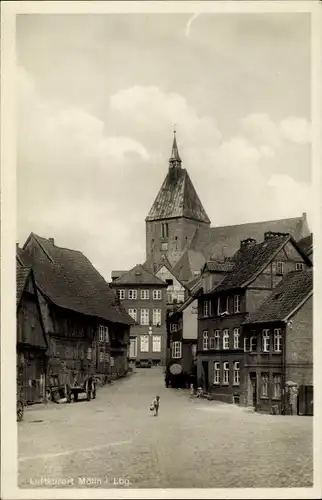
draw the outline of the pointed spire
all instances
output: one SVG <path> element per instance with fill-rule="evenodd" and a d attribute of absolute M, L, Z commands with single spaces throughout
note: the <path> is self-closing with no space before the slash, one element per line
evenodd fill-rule
<path fill-rule="evenodd" d="M 182 162 L 180 157 L 179 155 L 176 138 L 176 130 L 174 127 L 174 136 L 172 149 L 172 153 L 170 158 L 169 161 L 171 167 L 178 166 L 180 167 Z"/>

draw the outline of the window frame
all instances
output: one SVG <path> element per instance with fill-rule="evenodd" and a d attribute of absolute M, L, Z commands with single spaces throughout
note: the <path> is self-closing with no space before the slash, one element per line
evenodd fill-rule
<path fill-rule="evenodd" d="M 161 341 L 161 335 L 152 335 L 152 352 L 156 353 L 160 353 L 162 349 L 161 348 L 162 339 Z M 155 339 L 159 339 L 158 340 L 159 349 L 154 349 L 155 343 Z"/>
<path fill-rule="evenodd" d="M 150 312 L 149 308 L 141 308 L 140 311 L 140 325 L 145 326 L 149 326 L 150 320 Z M 147 319 L 146 322 L 143 322 L 142 319 L 144 315 L 143 316 L 143 311 L 147 312 L 147 316 L 146 314 Z"/>
<path fill-rule="evenodd" d="M 150 348 L 149 335 L 147 334 L 141 334 L 140 337 L 140 352 L 143 353 L 148 353 L 150 352 Z M 147 346 L 147 349 L 142 349 L 143 344 L 144 345 Z"/>
<path fill-rule="evenodd" d="M 235 361 L 233 364 L 233 385 L 236 386 L 240 386 L 240 363 L 239 361 Z"/>
<path fill-rule="evenodd" d="M 230 338 L 229 329 L 224 329 L 223 332 L 223 350 L 229 350 Z"/>
<path fill-rule="evenodd" d="M 87 350 L 86 358 L 88 361 L 92 361 L 92 347 L 88 347 Z"/>
<path fill-rule="evenodd" d="M 129 289 L 128 292 L 128 300 L 137 300 L 137 290 L 135 289 Z M 131 296 L 132 295 L 134 296 Z"/>
<path fill-rule="evenodd" d="M 137 308 L 129 308 L 128 311 L 129 316 L 136 322 L 137 322 Z M 132 315 L 130 311 L 133 311 L 133 314 L 135 311 L 135 314 Z"/>
<path fill-rule="evenodd" d="M 141 289 L 140 294 L 141 301 L 142 300 L 149 300 L 149 294 L 150 290 L 148 289 Z"/>
<path fill-rule="evenodd" d="M 119 300 L 125 300 L 126 293 L 125 289 L 118 289 L 117 291 Z"/>
<path fill-rule="evenodd" d="M 234 341 L 234 349 L 240 349 L 240 329 L 239 327 L 235 327 L 233 331 Z M 237 343 L 236 341 L 237 338 Z"/>
<path fill-rule="evenodd" d="M 220 362 L 214 362 L 214 371 L 213 384 L 216 385 L 220 385 Z"/>
<path fill-rule="evenodd" d="M 234 297 L 233 310 L 235 314 L 240 313 L 241 311 L 241 295 L 237 294 L 235 294 Z"/>
<path fill-rule="evenodd" d="M 281 399 L 282 393 L 281 387 L 282 379 L 281 374 L 279 373 L 273 373 L 272 393 L 272 399 L 279 400 Z M 276 388 L 279 387 L 278 395 L 276 392 Z M 278 378 L 278 383 L 276 383 L 276 378 Z"/>
<path fill-rule="evenodd" d="M 182 342 L 180 341 L 174 341 L 172 344 L 171 355 L 172 359 L 181 359 L 182 357 Z"/>
<path fill-rule="evenodd" d="M 216 350 L 220 350 L 220 329 L 215 329 L 214 332 L 214 339 L 215 343 L 214 341 L 215 346 L 214 349 Z"/>
<path fill-rule="evenodd" d="M 203 305 L 203 317 L 207 318 L 208 317 L 210 316 L 210 301 L 208 300 L 204 300 Z"/>
<path fill-rule="evenodd" d="M 300 271 L 304 270 L 304 263 L 302 262 L 300 263 L 296 263 L 296 271 Z"/>
<path fill-rule="evenodd" d="M 279 354 L 282 352 L 282 329 L 280 328 L 276 328 L 274 329 L 273 338 L 273 352 Z M 276 349 L 276 340 L 278 340 L 277 344 L 278 344 L 279 349 Z"/>
<path fill-rule="evenodd" d="M 161 326 L 161 319 L 162 312 L 161 308 L 153 308 L 152 311 L 152 322 L 153 326 Z M 159 321 L 155 321 L 155 317 L 157 311 L 158 314 L 157 315 L 159 319 Z"/>
<path fill-rule="evenodd" d="M 276 261 L 276 265 L 275 263 L 276 269 L 275 268 L 276 272 L 276 276 L 277 275 L 281 276 L 284 275 L 284 262 L 282 261 Z"/>
<path fill-rule="evenodd" d="M 256 354 L 258 350 L 258 340 L 257 336 L 253 335 L 249 338 L 249 351 L 250 353 L 254 353 Z M 253 341 L 255 341 L 255 349 L 253 349 Z"/>
<path fill-rule="evenodd" d="M 229 366 L 229 362 L 227 361 L 223 363 L 223 380 L 222 385 L 229 385 L 229 371 L 230 367 Z M 227 367 L 228 365 L 228 369 Z M 227 378 L 226 376 L 227 374 Z"/>
<path fill-rule="evenodd" d="M 209 348 L 209 334 L 208 330 L 203 330 L 202 341 L 202 349 L 203 351 L 207 351 Z"/>
<path fill-rule="evenodd" d="M 271 345 L 270 330 L 268 329 L 263 329 L 262 332 L 262 350 L 261 348 L 262 353 L 269 354 Z M 267 350 L 267 346 L 268 344 L 268 348 Z"/>
<path fill-rule="evenodd" d="M 153 292 L 153 300 L 162 300 L 162 290 L 158 289 L 154 289 Z"/>

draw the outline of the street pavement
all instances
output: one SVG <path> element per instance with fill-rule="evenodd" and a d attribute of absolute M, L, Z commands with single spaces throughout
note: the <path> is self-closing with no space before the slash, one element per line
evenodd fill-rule
<path fill-rule="evenodd" d="M 243 408 L 214 401 L 189 398 L 189 390 L 165 389 L 163 374 L 160 368 L 138 369 L 136 373 L 98 390 L 96 400 L 64 404 L 36 405 L 26 409 L 23 421 L 18 423 L 19 472 L 18 485 L 23 488 L 47 487 L 136 488 L 154 488 L 307 487 L 312 486 L 312 435 L 313 419 L 309 417 L 274 416 L 252 413 Z M 158 417 L 154 417 L 148 406 L 157 393 L 160 397 L 160 409 Z"/>

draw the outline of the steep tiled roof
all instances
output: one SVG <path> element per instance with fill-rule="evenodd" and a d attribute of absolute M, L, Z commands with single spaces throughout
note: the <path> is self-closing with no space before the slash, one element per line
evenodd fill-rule
<path fill-rule="evenodd" d="M 16 302 L 17 306 L 19 305 L 27 280 L 31 272 L 31 268 L 32 267 L 24 266 L 17 264 L 16 267 Z"/>
<path fill-rule="evenodd" d="M 272 237 L 258 244 L 251 244 L 237 251 L 234 257 L 234 266 L 231 272 L 226 275 L 220 283 L 215 287 L 216 291 L 222 291 L 234 288 L 242 288 L 247 283 L 256 277 L 261 270 L 265 268 L 278 252 L 282 249 L 286 242 L 291 240 L 291 236 L 275 236 L 277 237 Z"/>
<path fill-rule="evenodd" d="M 311 252 L 313 248 L 313 234 L 311 233 L 310 235 L 305 237 L 301 239 L 297 242 L 298 245 L 305 254 L 307 254 Z"/>
<path fill-rule="evenodd" d="M 301 271 L 294 271 L 287 274 L 284 278 L 275 288 L 269 296 L 254 313 L 250 314 L 243 324 L 251 324 L 264 323 L 269 322 L 284 321 L 295 309 L 301 305 L 313 290 L 313 276 L 312 269 Z"/>
<path fill-rule="evenodd" d="M 210 221 L 197 194 L 187 171 L 180 167 L 170 167 L 163 183 L 146 219 L 146 221 L 151 221 L 179 217 L 184 217 L 209 224 Z"/>
<path fill-rule="evenodd" d="M 128 272 L 124 270 L 122 271 L 115 270 L 111 272 L 111 276 L 112 280 L 113 278 L 116 279 L 127 273 Z"/>
<path fill-rule="evenodd" d="M 219 260 L 207 261 L 205 264 L 203 269 L 206 270 L 206 269 L 211 272 L 231 272 L 235 264 L 234 260 L 231 258 L 227 258 L 223 260 Z"/>
<path fill-rule="evenodd" d="M 189 249 L 184 250 L 176 264 L 173 269 L 181 281 L 185 282 L 190 280 L 194 276 L 194 272 L 200 272 L 205 262 L 205 259 L 202 253 Z"/>
<path fill-rule="evenodd" d="M 79 251 L 69 249 L 56 246 L 50 240 L 31 234 L 20 254 L 24 264 L 32 266 L 37 286 L 50 301 L 60 307 L 72 310 L 85 315 L 97 317 L 108 321 L 131 325 L 133 321 L 122 306 L 118 303 L 116 294 L 87 258 Z M 32 256 L 28 251 L 28 242 L 31 237 L 44 249 L 43 258 Z"/>
<path fill-rule="evenodd" d="M 148 285 L 163 286 L 167 286 L 167 284 L 144 268 L 143 265 L 136 265 L 132 269 L 122 276 L 114 281 L 111 286 L 126 285 Z"/>
<path fill-rule="evenodd" d="M 191 248 L 201 252 L 205 255 L 207 259 L 215 260 L 233 256 L 240 246 L 240 241 L 248 238 L 252 238 L 259 242 L 264 241 L 264 234 L 269 231 L 285 233 L 289 233 L 296 241 L 310 234 L 306 219 L 306 215 L 304 213 L 301 217 L 257 222 L 227 226 L 213 227 L 206 232 L 203 230 L 196 233 Z"/>

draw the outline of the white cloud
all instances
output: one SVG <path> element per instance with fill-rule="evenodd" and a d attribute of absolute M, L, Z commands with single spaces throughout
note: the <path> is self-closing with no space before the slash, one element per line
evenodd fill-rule
<path fill-rule="evenodd" d="M 311 139 L 311 130 L 310 125 L 306 119 L 298 117 L 292 116 L 288 117 L 281 121 L 280 128 L 281 128 L 281 132 L 284 138 L 292 142 L 300 144 L 306 144 L 310 143 Z"/>
<path fill-rule="evenodd" d="M 57 243 L 83 251 L 107 278 L 112 268 L 128 268 L 144 260 L 144 219 L 167 171 L 167 161 L 170 155 L 172 126 L 176 123 L 180 154 L 213 224 L 225 224 L 298 215 L 303 211 L 309 212 L 310 188 L 285 175 L 276 175 L 274 165 L 279 162 L 286 142 L 291 147 L 290 137 L 297 140 L 296 147 L 305 147 L 299 140 L 306 128 L 301 120 L 287 118 L 278 125 L 266 114 L 253 114 L 245 118 L 235 136 L 222 138 L 214 116 L 200 115 L 184 96 L 171 92 L 165 92 L 155 86 L 134 86 L 111 95 L 107 123 L 114 123 L 122 135 L 110 134 L 104 122 L 82 109 L 68 106 L 41 97 L 33 81 L 24 70 L 19 70 L 18 188 L 18 221 L 20 238 L 25 238 L 30 231 L 56 239 Z"/>

